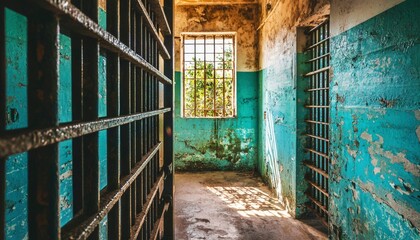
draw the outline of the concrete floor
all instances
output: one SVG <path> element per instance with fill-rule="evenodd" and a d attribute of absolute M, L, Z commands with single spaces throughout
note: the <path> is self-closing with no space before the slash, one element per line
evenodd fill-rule
<path fill-rule="evenodd" d="M 177 240 L 208 239 L 268 240 L 297 239 L 301 240 L 310 239 L 328 239 L 325 234 L 306 224 L 291 217 L 272 196 L 269 190 L 258 178 L 246 173 L 222 172 L 207 172 L 205 173 L 181 173 L 175 175 L 175 232 Z"/>

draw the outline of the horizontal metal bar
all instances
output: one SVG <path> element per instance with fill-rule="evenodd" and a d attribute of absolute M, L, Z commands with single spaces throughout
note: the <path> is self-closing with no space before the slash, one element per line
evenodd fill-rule
<path fill-rule="evenodd" d="M 150 17 L 146 8 L 141 0 L 137 0 L 136 3 L 138 4 L 136 4 L 141 13 L 145 19 L 146 24 L 152 34 L 151 33 L 152 36 L 158 44 L 159 51 L 160 51 L 164 59 L 170 59 L 170 55 L 158 33 L 157 29 L 155 27 L 153 22 Z"/>
<path fill-rule="evenodd" d="M 315 105 L 305 105 L 305 108 L 328 108 L 331 106 L 327 106 Z"/>
<path fill-rule="evenodd" d="M 61 22 L 63 24 L 69 21 L 72 30 L 82 35 L 98 39 L 102 47 L 119 54 L 123 58 L 131 62 L 155 76 L 161 82 L 165 84 L 172 84 L 172 80 L 167 77 L 152 65 L 134 51 L 124 44 L 111 34 L 103 29 L 95 22 L 87 16 L 81 11 L 66 0 L 30 0 L 33 2 L 37 3 L 42 7 L 46 8 L 53 11 L 57 14 L 64 16 Z M 74 25 L 78 25 L 75 28 Z"/>
<path fill-rule="evenodd" d="M 308 31 L 308 33 L 310 33 L 314 31 L 320 27 L 326 25 L 327 23 L 328 21 L 329 23 L 329 18 L 327 18 L 327 19 L 319 24 Z"/>
<path fill-rule="evenodd" d="M 330 70 L 330 66 L 329 66 L 327 67 L 326 67 L 310 72 L 304 75 L 306 77 L 308 77 L 314 75 L 318 73 L 324 72 Z"/>
<path fill-rule="evenodd" d="M 329 38 L 331 37 L 328 37 L 324 39 L 308 47 L 306 50 L 307 51 L 317 46 L 318 46 L 323 43 L 331 39 Z"/>
<path fill-rule="evenodd" d="M 327 159 L 329 159 L 329 157 L 325 154 L 309 148 L 305 148 L 305 150 L 316 154 L 323 157 Z"/>
<path fill-rule="evenodd" d="M 329 177 L 327 172 L 322 169 L 319 168 L 313 165 L 308 161 L 303 163 L 305 164 L 304 165 L 306 166 L 312 170 L 322 175 L 326 178 L 328 179 Z"/>
<path fill-rule="evenodd" d="M 131 235 L 130 239 L 137 239 L 138 236 L 140 232 L 142 226 L 145 221 L 146 218 L 155 197 L 159 191 L 159 186 L 163 186 L 164 177 L 163 172 L 154 185 L 147 197 L 147 201 L 143 207 L 142 212 L 137 215 L 136 217 L 136 221 L 134 225 L 131 230 Z"/>
<path fill-rule="evenodd" d="M 325 219 L 325 216 L 323 216 L 317 211 L 309 204 L 305 204 L 307 208 L 313 212 L 319 219 L 322 223 L 324 225 L 327 227 L 328 227 L 328 223 Z"/>
<path fill-rule="evenodd" d="M 157 110 L 141 113 L 117 117 L 111 118 L 106 118 L 95 121 L 71 123 L 56 127 L 50 128 L 25 131 L 12 131 L 5 133 L 9 135 L 0 136 L 0 158 L 12 155 L 18 153 L 24 152 L 51 144 L 78 137 L 103 130 L 123 125 L 143 119 L 172 111 L 170 108 L 165 108 Z"/>
<path fill-rule="evenodd" d="M 320 202 L 311 196 L 310 194 L 306 193 L 306 196 L 315 204 L 324 212 L 327 214 L 328 214 L 328 211 L 326 207 Z"/>
<path fill-rule="evenodd" d="M 316 61 L 320 59 L 324 58 L 331 55 L 329 54 L 331 53 L 327 53 L 327 54 L 322 55 L 318 57 L 311 59 L 307 61 L 306 62 L 306 63 L 310 63 L 314 61 Z"/>
<path fill-rule="evenodd" d="M 329 142 L 329 139 L 324 138 L 319 136 L 308 134 L 306 134 L 306 136 L 317 139 L 322 140 L 328 142 Z"/>
<path fill-rule="evenodd" d="M 131 173 L 122 179 L 120 188 L 111 192 L 107 193 L 101 200 L 101 204 L 100 211 L 86 220 L 71 231 L 63 234 L 63 239 L 87 239 L 99 224 L 104 217 L 109 213 L 114 206 L 120 199 L 123 194 L 127 191 L 131 185 L 137 178 L 156 154 L 161 147 L 161 143 L 158 143 L 150 152 L 143 157 L 141 161 L 136 164 L 135 168 L 132 169 Z M 163 173 L 160 178 L 163 179 Z"/>
<path fill-rule="evenodd" d="M 329 125 L 329 123 L 328 122 L 324 122 L 311 120 L 305 120 L 305 122 L 315 124 Z"/>
<path fill-rule="evenodd" d="M 329 197 L 329 193 L 324 189 L 319 186 L 315 183 L 309 179 L 307 178 L 304 179 L 308 182 L 308 183 L 314 187 L 319 191 L 325 195 L 327 197 Z"/>
<path fill-rule="evenodd" d="M 166 15 L 162 6 L 159 0 L 151 0 L 150 3 L 153 9 L 157 16 L 157 21 L 162 31 L 165 35 L 170 35 L 171 33 L 171 29 L 168 22 Z"/>
<path fill-rule="evenodd" d="M 156 240 L 158 239 L 158 235 L 164 223 L 164 216 L 166 212 L 169 208 L 170 203 L 166 203 L 164 206 L 163 210 L 159 219 L 154 223 L 154 227 L 152 232 L 151 233 L 151 240 Z"/>
<path fill-rule="evenodd" d="M 319 88 L 307 89 L 304 91 L 308 92 L 319 91 L 325 90 L 329 90 L 329 87 L 323 87 L 325 88 Z"/>

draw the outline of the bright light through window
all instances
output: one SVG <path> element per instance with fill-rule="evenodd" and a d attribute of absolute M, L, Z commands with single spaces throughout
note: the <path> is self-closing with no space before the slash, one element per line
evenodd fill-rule
<path fill-rule="evenodd" d="M 216 118 L 235 117 L 235 96 L 236 92 L 235 87 L 235 35 L 231 33 L 224 34 L 216 33 L 192 34 L 182 34 L 183 40 L 183 117 Z"/>

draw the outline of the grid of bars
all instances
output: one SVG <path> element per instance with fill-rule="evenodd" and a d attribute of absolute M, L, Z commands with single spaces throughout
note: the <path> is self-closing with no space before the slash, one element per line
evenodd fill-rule
<path fill-rule="evenodd" d="M 222 34 L 220 33 L 201 33 L 197 34 L 187 33 L 182 35 L 183 47 L 183 117 L 233 117 L 235 113 L 234 107 L 235 101 L 235 34 L 231 33 Z"/>
<path fill-rule="evenodd" d="M 306 131 L 307 141 L 307 145 L 305 149 L 308 153 L 309 158 L 305 163 L 309 170 L 305 178 L 308 183 L 309 187 L 306 193 L 309 200 L 307 207 L 310 209 L 327 225 L 328 221 L 328 201 L 329 195 L 328 190 L 329 147 L 329 109 L 330 105 L 329 98 L 329 70 L 330 70 L 329 19 L 309 31 L 308 35 L 310 40 L 307 50 L 311 58 L 308 62 L 310 65 L 310 72 L 305 75 L 309 82 L 309 87 L 306 91 L 308 98 L 308 103 L 305 107 L 308 109 L 309 117 L 306 121 L 307 125 Z"/>
<path fill-rule="evenodd" d="M 6 236 L 5 207 L 5 164 L 10 156 L 28 151 L 28 239 L 99 239 L 99 225 L 106 219 L 108 227 L 107 233 L 108 239 L 173 239 L 173 209 L 172 205 L 173 185 L 173 141 L 171 133 L 173 126 L 173 89 L 172 85 L 173 65 L 171 57 L 173 53 L 172 17 L 174 6 L 173 0 L 165 0 L 163 5 L 157 0 L 107 0 L 105 6 L 107 10 L 106 29 L 98 23 L 98 5 L 106 1 L 90 0 L 28 0 L 17 1 L 8 0 L 0 2 L 0 52 L 5 53 L 5 9 L 10 9 L 27 17 L 28 21 L 28 119 L 28 127 L 18 130 L 7 130 L 7 120 L 10 116 L 6 104 L 6 69 L 10 67 L 3 57 L 0 61 L 0 202 L 0 240 Z M 66 140 L 73 140 L 73 218 L 61 228 L 60 224 L 59 161 L 58 144 Z M 72 121 L 64 124 L 59 122 L 58 99 L 60 32 L 71 37 L 72 101 Z M 99 86 L 101 80 L 98 74 L 98 61 L 102 55 L 106 57 L 106 86 L 106 117 L 98 116 Z M 106 131 L 107 165 L 107 186 L 101 190 L 99 180 L 99 131 Z"/>

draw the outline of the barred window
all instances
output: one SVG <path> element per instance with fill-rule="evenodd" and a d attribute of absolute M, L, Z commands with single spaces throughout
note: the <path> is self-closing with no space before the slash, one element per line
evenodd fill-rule
<path fill-rule="evenodd" d="M 235 50 L 236 46 L 235 33 L 182 33 L 183 59 L 182 58 L 183 73 L 183 82 L 182 87 L 183 95 L 183 117 L 210 118 L 223 118 L 234 117 L 236 114 L 236 95 L 236 77 Z"/>

